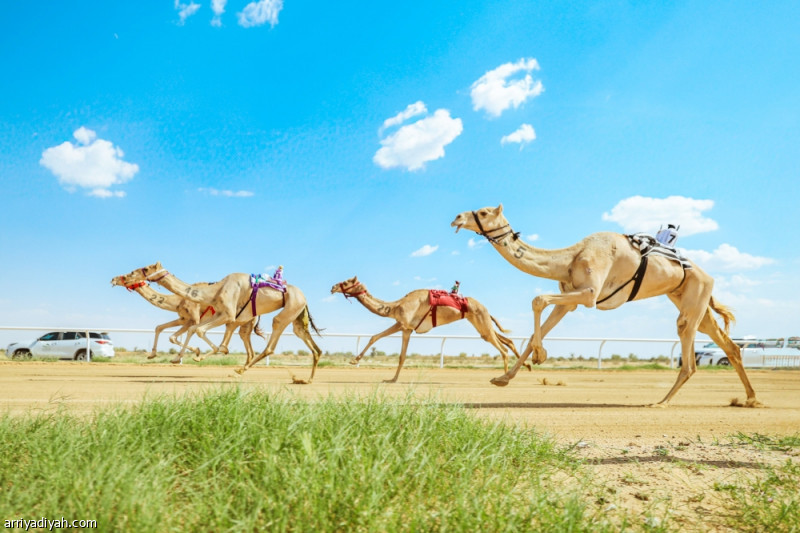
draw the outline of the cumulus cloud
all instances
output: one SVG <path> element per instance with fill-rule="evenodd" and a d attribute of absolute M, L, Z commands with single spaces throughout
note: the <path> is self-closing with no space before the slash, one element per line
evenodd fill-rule
<path fill-rule="evenodd" d="M 439 247 L 438 245 L 432 246 L 427 244 L 415 251 L 410 254 L 411 257 L 422 257 L 430 255 L 436 251 Z"/>
<path fill-rule="evenodd" d="M 242 190 L 238 191 L 224 190 L 220 190 L 213 188 L 199 188 L 198 191 L 208 194 L 212 196 L 237 197 L 250 197 L 254 196 L 254 192 Z"/>
<path fill-rule="evenodd" d="M 77 187 L 89 189 L 89 195 L 103 198 L 112 197 L 122 197 L 126 194 L 122 191 L 109 191 L 110 187 L 128 182 L 139 170 L 138 165 L 122 161 L 124 154 L 120 147 L 115 147 L 110 141 L 98 139 L 94 131 L 81 127 L 73 133 L 77 143 L 65 142 L 57 146 L 47 148 L 42 154 L 40 164 L 52 172 L 66 189 L 73 192 Z"/>
<path fill-rule="evenodd" d="M 528 242 L 534 242 L 539 240 L 540 236 L 537 234 L 532 234 L 525 236 L 525 238 Z"/>
<path fill-rule="evenodd" d="M 195 14 L 200 8 L 200 4 L 191 1 L 187 4 L 183 3 L 179 0 L 175 0 L 174 4 L 179 16 L 180 20 L 180 24 L 183 25 L 187 18 Z"/>
<path fill-rule="evenodd" d="M 283 7 L 283 0 L 257 0 L 246 5 L 242 12 L 238 13 L 238 24 L 245 28 L 259 26 L 269 23 L 273 28 L 278 22 L 278 16 Z"/>
<path fill-rule="evenodd" d="M 503 145 L 509 143 L 516 143 L 520 144 L 520 150 L 524 144 L 525 144 L 535 140 L 536 136 L 534 129 L 530 124 L 522 124 L 517 130 L 512 133 L 501 138 L 501 144 Z"/>
<path fill-rule="evenodd" d="M 471 85 L 471 95 L 474 111 L 484 109 L 490 115 L 496 117 L 509 108 L 513 106 L 515 109 L 527 100 L 541 94 L 545 90 L 540 80 L 534 81 L 530 73 L 534 70 L 539 70 L 539 64 L 535 58 L 521 59 L 515 63 L 507 63 L 487 72 Z M 522 78 L 516 76 L 522 72 L 526 73 Z"/>
<path fill-rule="evenodd" d="M 684 236 L 718 230 L 718 223 L 712 219 L 704 217 L 702 213 L 713 208 L 714 202 L 710 200 L 701 200 L 679 196 L 671 196 L 663 199 L 638 196 L 634 196 L 621 200 L 610 212 L 603 213 L 602 220 L 619 223 L 625 232 L 642 232 L 655 233 L 661 226 L 669 223 L 680 225 L 679 235 Z"/>
<path fill-rule="evenodd" d="M 475 248 L 480 247 L 486 244 L 488 241 L 484 239 L 477 240 L 473 238 L 469 238 L 467 243 L 469 248 Z"/>
<path fill-rule="evenodd" d="M 221 21 L 221 17 L 225 10 L 225 7 L 227 3 L 227 0 L 212 0 L 211 5 L 212 10 L 214 14 L 211 23 L 212 26 L 220 27 L 222 25 Z"/>
<path fill-rule="evenodd" d="M 409 105 L 405 110 L 390 118 L 385 120 L 379 131 L 379 134 L 389 127 L 396 126 L 401 124 L 410 118 L 427 113 L 427 109 L 425 105 L 422 101 L 418 101 Z"/>
<path fill-rule="evenodd" d="M 464 130 L 461 119 L 451 117 L 449 111 L 444 109 L 439 109 L 431 116 L 427 116 L 409 124 L 403 126 L 393 133 L 380 140 L 382 147 L 374 154 L 373 161 L 382 168 L 404 167 L 411 171 L 422 169 L 426 162 L 441 158 L 445 155 L 444 147 L 453 141 Z M 407 107 L 406 110 L 385 121 L 379 132 L 381 135 L 386 127 L 398 125 L 411 118 L 427 112 L 422 102 L 418 102 Z"/>
<path fill-rule="evenodd" d="M 717 249 L 712 252 L 708 252 L 703 250 L 682 250 L 687 256 L 704 269 L 710 272 L 718 271 L 731 272 L 754 270 L 774 263 L 773 259 L 751 255 L 740 251 L 735 247 L 728 244 L 721 244 Z"/>

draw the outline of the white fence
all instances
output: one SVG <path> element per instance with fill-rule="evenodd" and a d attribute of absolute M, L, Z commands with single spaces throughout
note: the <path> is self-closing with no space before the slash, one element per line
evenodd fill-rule
<path fill-rule="evenodd" d="M 547 348 L 551 351 L 553 343 L 574 343 L 578 344 L 595 343 L 596 349 L 597 367 L 602 369 L 603 351 L 608 343 L 631 345 L 662 345 L 669 349 L 670 367 L 675 367 L 676 358 L 680 358 L 679 339 L 613 338 L 546 337 L 544 341 Z M 107 328 L 61 328 L 0 326 L 0 331 L 26 331 L 46 333 L 52 331 L 78 331 L 87 332 L 87 349 L 88 347 L 88 331 L 101 332 L 146 335 L 153 335 L 153 329 Z M 448 341 L 455 342 L 475 341 L 486 342 L 476 335 L 439 335 L 425 334 L 413 338 L 428 341 L 441 341 L 438 346 L 439 366 L 444 368 L 445 346 Z M 326 332 L 322 334 L 322 339 L 352 339 L 355 345 L 354 353 L 359 353 L 362 345 L 362 340 L 367 342 L 374 334 L 354 333 L 330 333 Z M 518 349 L 521 354 L 528 341 L 529 336 L 513 336 L 508 337 L 518 344 Z M 161 334 L 164 339 L 176 330 L 166 330 Z M 291 338 L 295 335 L 290 331 L 285 331 L 282 336 Z M 211 331 L 207 334 L 218 335 L 224 334 L 222 330 Z M 400 334 L 395 334 L 384 338 L 399 340 Z M 709 339 L 697 339 L 695 343 L 709 343 Z M 797 363 L 800 364 L 800 356 Z M 787 366 L 784 362 L 781 366 Z"/>

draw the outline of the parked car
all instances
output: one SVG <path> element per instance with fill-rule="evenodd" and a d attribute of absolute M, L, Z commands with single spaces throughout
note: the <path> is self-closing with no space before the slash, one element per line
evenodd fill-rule
<path fill-rule="evenodd" d="M 741 349 L 743 365 L 749 367 L 800 366 L 800 337 L 787 337 L 762 339 L 751 337 L 732 339 Z M 710 343 L 695 351 L 697 365 L 730 365 L 728 358 L 722 349 L 714 343 Z"/>
<path fill-rule="evenodd" d="M 87 347 L 86 332 L 82 331 L 59 331 L 45 334 L 29 344 L 19 343 L 10 343 L 6 349 L 6 355 L 14 359 L 28 359 L 34 356 L 78 360 L 85 360 Z M 113 343 L 106 332 L 89 332 L 90 350 L 91 357 L 101 356 L 106 357 L 114 357 Z"/>

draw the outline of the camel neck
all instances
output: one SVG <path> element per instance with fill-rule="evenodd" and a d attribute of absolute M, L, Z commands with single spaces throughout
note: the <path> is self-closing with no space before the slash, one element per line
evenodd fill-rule
<path fill-rule="evenodd" d="M 574 254 L 565 249 L 549 250 L 534 247 L 509 234 L 492 245 L 507 261 L 520 270 L 534 276 L 559 281 L 566 281 L 569 268 Z"/>
<path fill-rule="evenodd" d="M 170 311 L 176 311 L 180 302 L 178 297 L 173 294 L 163 294 L 153 289 L 148 285 L 144 285 L 135 289 L 135 291 L 152 304 L 162 309 Z"/>
<path fill-rule="evenodd" d="M 393 308 L 392 304 L 379 299 L 373 296 L 365 288 L 363 293 L 355 296 L 360 303 L 371 312 L 380 316 L 387 317 Z"/>
<path fill-rule="evenodd" d="M 171 292 L 181 297 L 197 303 L 206 304 L 210 303 L 213 299 L 216 293 L 216 289 L 209 289 L 210 286 L 198 287 L 187 283 L 168 273 L 156 281 L 160 285 Z"/>

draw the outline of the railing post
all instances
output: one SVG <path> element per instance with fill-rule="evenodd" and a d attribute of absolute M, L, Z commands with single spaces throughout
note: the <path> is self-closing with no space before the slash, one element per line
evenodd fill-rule
<path fill-rule="evenodd" d="M 90 348 L 91 344 L 90 333 L 87 329 L 86 334 L 86 362 L 91 362 L 91 350 Z"/>
<path fill-rule="evenodd" d="M 446 337 L 443 337 L 442 340 L 440 350 L 440 368 L 444 368 L 444 358 L 443 351 L 446 339 Z"/>
<path fill-rule="evenodd" d="M 359 355 L 360 351 L 360 342 L 361 336 L 357 336 L 356 339 L 356 348 L 355 357 L 357 357 Z M 360 367 L 360 359 L 356 365 L 357 368 Z"/>
<path fill-rule="evenodd" d="M 601 363 L 602 359 L 602 349 L 606 342 L 606 340 L 602 340 L 600 344 L 598 351 L 598 369 L 601 369 L 602 367 Z"/>

